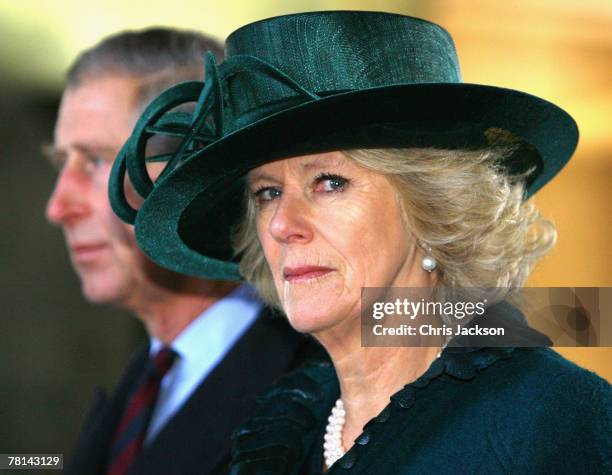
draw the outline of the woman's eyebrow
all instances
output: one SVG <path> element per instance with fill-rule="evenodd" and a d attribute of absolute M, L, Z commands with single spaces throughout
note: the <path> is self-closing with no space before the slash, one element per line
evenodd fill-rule
<path fill-rule="evenodd" d="M 250 186 L 259 181 L 277 181 L 272 176 L 264 172 L 258 171 L 252 171 L 248 174 L 247 179 L 247 184 Z"/>
<path fill-rule="evenodd" d="M 331 167 L 342 167 L 344 163 L 343 157 L 335 156 L 321 156 L 317 157 L 314 157 L 301 165 L 303 170 L 321 169 Z M 251 185 L 261 180 L 275 182 L 279 180 L 264 171 L 251 170 L 247 177 L 247 184 Z"/>
<path fill-rule="evenodd" d="M 327 156 L 325 157 L 317 157 L 303 164 L 303 169 L 308 170 L 316 168 L 326 168 L 331 166 L 334 167 L 339 167 L 343 165 L 343 158 L 336 156 Z"/>

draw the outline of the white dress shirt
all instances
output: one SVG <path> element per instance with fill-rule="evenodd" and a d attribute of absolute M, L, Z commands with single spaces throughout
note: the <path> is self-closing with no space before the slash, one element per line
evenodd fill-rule
<path fill-rule="evenodd" d="M 234 344 L 254 322 L 263 306 L 252 287 L 245 284 L 239 287 L 207 309 L 186 327 L 171 344 L 172 349 L 178 354 L 173 366 L 162 379 L 156 405 L 147 432 L 145 444 L 153 440 L 166 423 L 182 406 L 201 383 L 221 361 Z M 151 336 L 150 347 L 150 356 L 155 355 L 162 347 L 164 343 Z"/>

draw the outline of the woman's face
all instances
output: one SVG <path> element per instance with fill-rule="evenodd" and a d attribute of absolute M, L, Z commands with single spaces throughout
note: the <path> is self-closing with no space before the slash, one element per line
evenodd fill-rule
<path fill-rule="evenodd" d="M 257 231 L 283 307 L 293 327 L 299 331 L 315 334 L 352 321 L 359 325 L 361 287 L 427 286 L 430 281 L 418 264 L 422 255 L 412 236 L 405 228 L 396 191 L 387 177 L 362 167 L 339 151 L 286 159 L 266 164 L 251 171 L 248 178 L 249 187 L 257 206 Z"/>

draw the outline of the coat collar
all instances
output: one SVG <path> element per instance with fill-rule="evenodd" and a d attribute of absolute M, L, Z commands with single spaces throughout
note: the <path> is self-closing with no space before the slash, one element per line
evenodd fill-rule
<path fill-rule="evenodd" d="M 232 451 L 232 474 L 259 473 L 271 470 L 277 473 L 298 474 L 300 468 L 314 449 L 332 405 L 339 396 L 339 386 L 333 366 L 329 362 L 311 365 L 283 378 L 275 387 L 259 400 L 255 417 L 244 424 L 234 433 L 234 447 Z M 369 421 L 351 449 L 333 467 L 348 469 L 353 466 L 366 446 L 371 443 L 382 426 L 389 420 L 392 407 L 409 410 L 417 398 L 421 397 L 433 380 L 445 377 L 467 382 L 475 378 L 498 360 L 510 358 L 515 348 L 446 348 L 438 359 L 433 362 L 425 373 L 393 395 L 389 403 L 378 416 Z"/>

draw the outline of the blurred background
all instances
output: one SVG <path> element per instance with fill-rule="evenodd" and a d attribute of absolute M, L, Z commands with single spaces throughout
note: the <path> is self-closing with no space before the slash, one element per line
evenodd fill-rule
<path fill-rule="evenodd" d="M 145 335 L 133 317 L 114 309 L 90 306 L 82 299 L 77 278 L 71 270 L 61 232 L 45 223 L 44 208 L 56 175 L 40 154 L 40 145 L 50 141 L 65 70 L 78 52 L 116 31 L 159 25 L 198 29 L 222 39 L 242 24 L 271 16 L 302 11 L 338 9 L 380 10 L 418 16 L 442 24 L 455 38 L 465 82 L 493 84 L 522 90 L 546 98 L 569 111 L 578 123 L 582 134 L 576 155 L 560 175 L 537 194 L 536 201 L 544 215 L 556 221 L 559 232 L 558 246 L 540 265 L 530 280 L 530 286 L 587 286 L 612 287 L 612 213 L 612 136 L 609 132 L 612 113 L 612 4 L 609 0 L 392 0 L 369 1 L 297 0 L 247 2 L 235 0 L 219 2 L 190 1 L 114 0 L 79 2 L 67 0 L 0 0 L 0 128 L 2 239 L 0 250 L 0 339 L 0 453 L 54 452 L 68 454 L 96 386 L 112 388 L 131 353 Z M 559 352 L 612 381 L 612 348 L 561 348 Z"/>

